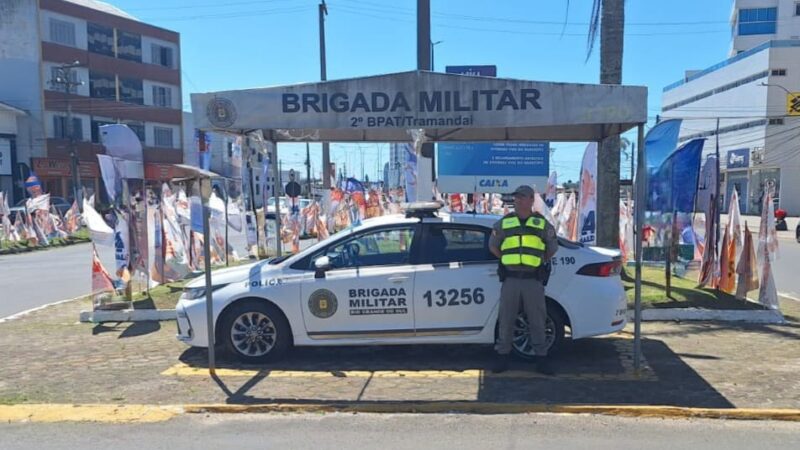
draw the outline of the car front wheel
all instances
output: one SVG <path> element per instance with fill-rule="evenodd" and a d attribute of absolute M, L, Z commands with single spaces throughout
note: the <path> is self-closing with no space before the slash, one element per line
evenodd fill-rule
<path fill-rule="evenodd" d="M 545 341 L 548 347 L 547 351 L 547 355 L 553 355 L 559 351 L 563 343 L 565 335 L 565 321 L 559 312 L 548 307 L 547 317 L 545 325 Z M 525 314 L 521 311 L 514 325 L 513 336 L 512 351 L 514 355 L 522 359 L 531 360 L 536 356 L 531 345 L 528 328 L 528 322 Z"/>
<path fill-rule="evenodd" d="M 228 352 L 237 359 L 245 363 L 263 363 L 277 360 L 284 354 L 291 344 L 291 334 L 287 319 L 278 308 L 266 302 L 247 301 L 235 305 L 227 312 L 221 322 L 220 334 Z"/>

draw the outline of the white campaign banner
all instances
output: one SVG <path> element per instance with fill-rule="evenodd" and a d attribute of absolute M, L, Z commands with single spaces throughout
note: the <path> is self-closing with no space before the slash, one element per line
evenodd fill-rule
<path fill-rule="evenodd" d="M 597 143 L 589 143 L 586 148 L 583 159 L 580 177 L 578 205 L 578 227 L 577 232 L 578 241 L 582 243 L 591 245 L 595 244 L 596 238 L 596 198 L 597 186 Z"/>
<path fill-rule="evenodd" d="M 94 243 L 106 246 L 114 246 L 114 230 L 106 224 L 106 223 L 100 215 L 86 199 L 83 200 L 83 213 L 81 217 L 89 230 L 91 238 Z"/>

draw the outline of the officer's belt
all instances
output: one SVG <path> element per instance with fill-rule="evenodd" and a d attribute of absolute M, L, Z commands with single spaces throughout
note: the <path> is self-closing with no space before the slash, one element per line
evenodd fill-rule
<path fill-rule="evenodd" d="M 507 270 L 505 275 L 509 278 L 530 279 L 539 279 L 540 277 L 538 271 L 534 272 L 522 271 L 515 271 Z"/>

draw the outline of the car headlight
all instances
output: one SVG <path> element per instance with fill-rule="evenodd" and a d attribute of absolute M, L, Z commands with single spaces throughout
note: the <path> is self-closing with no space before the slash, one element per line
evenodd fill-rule
<path fill-rule="evenodd" d="M 206 286 L 197 287 L 185 288 L 183 293 L 182 298 L 188 300 L 195 300 L 200 299 L 205 297 L 206 293 Z M 212 292 L 213 292 L 227 285 L 225 284 L 210 287 Z"/>

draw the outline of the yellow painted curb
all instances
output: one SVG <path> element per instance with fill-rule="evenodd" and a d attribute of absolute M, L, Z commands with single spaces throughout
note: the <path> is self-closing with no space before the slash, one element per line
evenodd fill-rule
<path fill-rule="evenodd" d="M 182 413 L 184 408 L 176 406 L 142 405 L 117 405 L 95 404 L 76 405 L 70 404 L 20 404 L 18 405 L 0 405 L 0 422 L 92 422 L 115 423 L 149 423 L 166 421 Z"/>
<path fill-rule="evenodd" d="M 486 414 L 554 413 L 565 414 L 594 414 L 626 417 L 680 419 L 701 418 L 709 419 L 774 420 L 800 422 L 800 409 L 770 409 L 736 408 L 726 409 L 661 406 L 601 405 L 556 405 L 521 403 L 488 403 L 464 401 L 460 402 L 381 402 L 297 404 L 278 403 L 243 405 L 217 404 L 166 405 L 42 404 L 0 405 L 0 422 L 89 422 L 112 423 L 150 423 L 166 421 L 183 414 L 302 413 L 398 413 L 436 414 L 451 413 Z"/>
<path fill-rule="evenodd" d="M 452 370 L 387 370 L 381 371 L 349 370 L 335 371 L 313 370 L 308 371 L 296 370 L 281 370 L 237 368 L 218 368 L 214 371 L 218 377 L 246 377 L 250 378 L 260 376 L 271 379 L 288 378 L 367 378 L 378 379 L 391 378 L 410 379 L 415 378 L 438 379 L 472 379 L 477 381 L 483 378 L 537 379 L 550 379 L 551 377 L 532 371 L 514 370 L 499 374 L 494 374 L 480 369 Z M 606 374 L 600 373 L 572 374 L 559 374 L 556 380 L 597 381 L 657 381 L 655 374 L 648 370 L 643 371 L 637 375 L 632 368 L 621 373 Z M 189 377 L 196 376 L 209 377 L 209 372 L 207 368 L 199 367 L 192 367 L 185 364 L 179 363 L 161 372 L 161 376 L 180 376 Z"/>
<path fill-rule="evenodd" d="M 555 405 L 520 403 L 436 402 L 382 402 L 378 403 L 340 403 L 306 404 L 200 405 L 184 405 L 184 411 L 189 414 L 196 413 L 328 413 L 335 412 L 356 413 L 412 413 L 425 414 L 448 413 L 493 414 L 546 413 L 575 414 L 595 414 L 627 417 L 684 419 L 695 418 L 718 419 L 800 421 L 800 409 L 767 409 L 735 408 L 727 409 L 660 406 L 602 405 Z"/>

